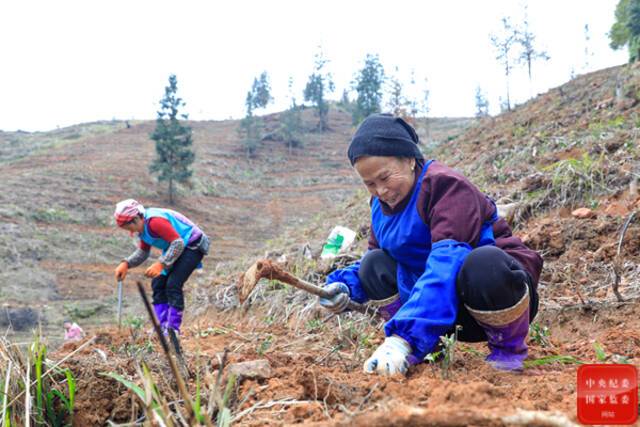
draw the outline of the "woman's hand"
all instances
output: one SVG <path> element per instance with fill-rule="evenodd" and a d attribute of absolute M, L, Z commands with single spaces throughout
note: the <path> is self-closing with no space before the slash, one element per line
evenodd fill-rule
<path fill-rule="evenodd" d="M 126 261 L 122 261 L 115 270 L 115 277 L 117 281 L 121 281 L 124 280 L 128 272 L 128 264 Z"/>
<path fill-rule="evenodd" d="M 384 342 L 379 346 L 368 360 L 364 364 L 363 368 L 365 373 L 377 373 L 383 375 L 391 375 L 399 373 L 405 374 L 409 365 L 407 358 L 412 351 L 411 347 L 407 341 L 397 335 L 393 335 L 386 338 Z"/>
<path fill-rule="evenodd" d="M 160 275 L 164 269 L 164 265 L 160 262 L 154 262 L 145 272 L 145 276 L 149 278 L 154 278 Z"/>
<path fill-rule="evenodd" d="M 350 300 L 350 294 L 348 286 L 341 282 L 333 282 L 323 288 L 331 295 L 327 298 L 320 297 L 319 302 L 321 306 L 334 313 L 340 313 L 346 309 Z"/>

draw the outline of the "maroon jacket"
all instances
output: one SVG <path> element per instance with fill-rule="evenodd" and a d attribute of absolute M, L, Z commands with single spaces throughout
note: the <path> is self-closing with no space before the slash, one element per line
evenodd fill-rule
<path fill-rule="evenodd" d="M 420 184 L 420 191 L 418 197 L 418 212 L 420 216 L 430 228 L 433 243 L 447 238 L 467 243 L 473 247 L 477 245 L 483 223 L 491 219 L 495 209 L 493 202 L 465 177 L 458 172 L 436 161 L 432 161 Z M 541 256 L 535 251 L 529 248 L 517 237 L 513 235 L 510 227 L 504 218 L 500 218 L 493 224 L 493 229 L 496 246 L 515 258 L 530 274 L 533 280 L 533 287 L 537 287 L 543 264 Z M 384 214 L 392 214 L 402 211 L 410 200 L 413 192 L 410 192 L 403 201 L 393 209 L 381 202 Z M 379 249 L 377 240 L 371 227 L 369 242 L 369 249 Z M 415 172 L 418 181 L 424 163 L 419 160 Z"/>

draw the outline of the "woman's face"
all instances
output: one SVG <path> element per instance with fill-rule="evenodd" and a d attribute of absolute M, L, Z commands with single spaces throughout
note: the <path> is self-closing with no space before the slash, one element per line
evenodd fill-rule
<path fill-rule="evenodd" d="M 140 217 L 136 217 L 134 220 L 128 223 L 121 226 L 121 228 L 128 231 L 133 233 L 134 232 L 140 233 L 142 232 L 144 227 L 144 223 L 142 219 Z"/>
<path fill-rule="evenodd" d="M 411 158 L 401 158 L 381 156 L 369 156 L 358 158 L 354 166 L 357 172 L 371 195 L 380 199 L 392 208 L 394 208 L 410 193 L 413 187 L 415 179 L 414 173 L 415 163 L 415 159 Z"/>

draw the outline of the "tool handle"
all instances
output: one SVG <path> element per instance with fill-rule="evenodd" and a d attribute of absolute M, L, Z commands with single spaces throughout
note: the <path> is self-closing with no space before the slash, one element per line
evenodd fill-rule
<path fill-rule="evenodd" d="M 118 295 L 117 296 L 118 300 L 117 313 L 118 327 L 122 326 L 121 325 L 122 308 L 123 288 L 123 284 L 122 280 L 118 280 L 118 287 L 117 291 Z"/>
<path fill-rule="evenodd" d="M 316 295 L 322 298 L 330 298 L 333 296 L 323 288 L 321 287 L 305 281 L 293 276 L 291 276 L 296 283 L 295 285 L 292 282 L 291 284 L 312 294 Z M 347 307 L 348 309 L 362 313 L 367 313 L 367 307 L 354 301 L 350 301 Z"/>

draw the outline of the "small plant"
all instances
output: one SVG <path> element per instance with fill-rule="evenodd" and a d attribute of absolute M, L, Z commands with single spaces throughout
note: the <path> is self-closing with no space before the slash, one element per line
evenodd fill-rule
<path fill-rule="evenodd" d="M 306 324 L 307 330 L 311 332 L 323 330 L 323 323 L 321 319 L 310 319 Z"/>
<path fill-rule="evenodd" d="M 26 360 L 28 365 L 26 377 L 21 378 L 22 384 L 26 384 L 30 390 L 26 393 L 26 400 L 31 396 L 35 397 L 35 411 L 33 415 L 36 425 L 44 424 L 56 427 L 66 425 L 71 425 L 75 401 L 76 382 L 72 372 L 68 369 L 61 369 L 54 366 L 48 367 L 49 362 L 46 357 L 47 349 L 37 336 L 30 347 L 26 356 Z M 5 398 L 3 405 L 3 425 L 13 425 L 9 421 L 11 410 Z M 28 374 L 31 370 L 36 377 L 32 380 Z M 16 367 L 23 361 L 16 360 Z M 7 371 L 7 376 L 11 377 L 11 372 Z M 3 351 L 6 356 L 9 352 Z M 16 400 L 18 396 L 11 401 Z"/>
<path fill-rule="evenodd" d="M 359 342 L 360 345 L 365 348 L 370 348 L 374 347 L 374 345 L 372 341 L 373 336 L 374 338 L 374 333 L 364 333 L 360 335 Z"/>
<path fill-rule="evenodd" d="M 258 347 L 256 351 L 258 355 L 263 356 L 265 353 L 271 346 L 273 340 L 273 336 L 272 335 L 268 335 L 258 346 Z"/>
<path fill-rule="evenodd" d="M 454 362 L 454 358 L 455 346 L 458 340 L 458 333 L 463 328 L 459 325 L 456 325 L 454 334 L 452 334 L 449 336 L 440 337 L 443 347 L 442 373 L 444 379 L 448 379 L 449 369 Z"/>
<path fill-rule="evenodd" d="M 593 346 L 595 351 L 596 358 L 598 362 L 605 363 L 608 358 L 608 357 L 602 346 L 598 342 L 594 342 Z"/>
<path fill-rule="evenodd" d="M 134 330 L 140 330 L 143 328 L 144 324 L 144 320 L 142 317 L 138 316 L 128 316 L 123 322 L 124 325 Z"/>
<path fill-rule="evenodd" d="M 428 354 L 424 359 L 434 364 L 439 361 L 440 364 L 442 379 L 449 379 L 449 369 L 453 363 L 456 344 L 458 341 L 458 333 L 463 327 L 459 325 L 456 325 L 454 333 L 450 335 L 440 336 L 441 350 L 434 352 Z"/>
<path fill-rule="evenodd" d="M 608 121 L 607 125 L 610 127 L 619 128 L 623 127 L 625 123 L 625 118 L 622 116 L 616 116 L 616 117 Z"/>
<path fill-rule="evenodd" d="M 128 327 L 133 341 L 137 341 L 140 334 L 144 326 L 144 319 L 139 316 L 131 316 L 131 315 L 123 320 L 123 326 Z M 125 352 L 129 350 L 125 348 Z M 138 353 L 135 350 L 134 353 Z M 125 347 L 129 345 L 127 344 Z"/>
<path fill-rule="evenodd" d="M 546 347 L 550 346 L 550 340 L 549 342 L 550 332 L 548 328 L 537 323 L 531 323 L 529 330 L 529 335 L 532 341 L 537 344 L 543 346 L 541 347 Z"/>

